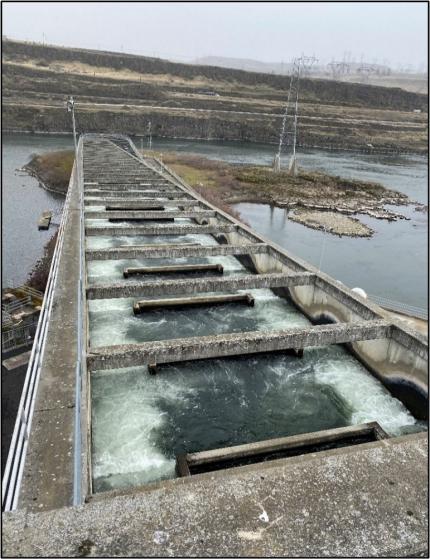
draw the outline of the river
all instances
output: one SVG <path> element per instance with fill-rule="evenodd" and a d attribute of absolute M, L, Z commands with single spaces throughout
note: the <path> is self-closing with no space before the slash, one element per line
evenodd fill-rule
<path fill-rule="evenodd" d="M 318 231 L 290 221 L 285 210 L 258 204 L 240 204 L 235 207 L 253 228 L 293 253 L 310 262 L 351 287 L 360 286 L 370 293 L 422 308 L 427 308 L 427 255 L 428 215 L 414 210 L 414 206 L 397 208 L 411 219 L 391 223 L 364 216 L 359 217 L 375 231 L 375 235 L 369 239 L 338 237 Z M 28 163 L 32 154 L 72 148 L 72 136 L 26 135 L 10 134 L 3 137 L 3 260 L 2 277 L 3 285 L 11 282 L 20 283 L 25 281 L 35 262 L 43 253 L 43 246 L 56 229 L 37 231 L 37 221 L 42 211 L 51 209 L 58 214 L 63 198 L 39 188 L 37 180 L 16 170 Z M 299 152 L 298 163 L 303 167 L 349 178 L 374 181 L 405 193 L 417 202 L 428 203 L 427 183 L 428 171 L 427 158 L 420 156 L 385 156 L 309 150 Z M 158 151 L 189 152 L 236 164 L 270 164 L 273 158 L 273 146 L 255 144 L 154 139 L 153 148 Z M 136 140 L 137 148 L 142 144 Z"/>

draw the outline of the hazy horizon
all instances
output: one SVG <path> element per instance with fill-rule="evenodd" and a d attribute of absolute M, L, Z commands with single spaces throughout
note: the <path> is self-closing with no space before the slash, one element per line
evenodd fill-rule
<path fill-rule="evenodd" d="M 299 54 L 315 55 L 321 64 L 345 58 L 357 62 L 361 60 L 372 63 L 388 64 L 393 68 L 408 67 L 421 71 L 427 71 L 427 2 L 395 2 L 349 3 L 345 2 L 303 3 L 250 3 L 246 2 L 216 3 L 176 3 L 84 2 L 68 3 L 46 2 L 2 2 L 3 34 L 9 38 L 65 46 L 106 50 L 166 58 L 187 62 L 210 56 L 253 60 L 268 63 L 288 62 Z"/>

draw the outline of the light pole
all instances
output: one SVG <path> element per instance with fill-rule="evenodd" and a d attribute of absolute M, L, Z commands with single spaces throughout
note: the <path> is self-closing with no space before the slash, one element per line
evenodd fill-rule
<path fill-rule="evenodd" d="M 152 150 L 152 138 L 151 125 L 151 121 L 149 121 L 148 124 L 148 144 L 149 150 Z"/>
<path fill-rule="evenodd" d="M 67 102 L 67 108 L 68 112 L 71 112 L 72 116 L 73 134 L 74 140 L 75 154 L 76 159 L 77 157 L 77 146 L 76 127 L 75 123 L 74 104 L 74 100 L 72 96 L 70 96 Z"/>

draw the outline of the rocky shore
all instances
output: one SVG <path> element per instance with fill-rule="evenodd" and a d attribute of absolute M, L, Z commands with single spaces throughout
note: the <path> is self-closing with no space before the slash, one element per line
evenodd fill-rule
<path fill-rule="evenodd" d="M 291 176 L 286 172 L 274 173 L 270 167 L 229 165 L 225 163 L 206 159 L 202 157 L 169 152 L 163 155 L 164 161 L 183 177 L 204 196 L 209 196 L 215 192 L 226 204 L 234 204 L 242 202 L 263 203 L 290 210 L 289 218 L 311 228 L 321 229 L 335 235 L 355 237 L 370 237 L 374 231 L 359 220 L 359 215 L 367 215 L 373 218 L 394 221 L 409 218 L 399 212 L 387 208 L 387 206 L 406 206 L 413 203 L 405 194 L 388 189 L 377 183 L 346 179 L 317 172 L 311 172 L 300 170 L 297 176 Z M 421 204 L 415 203 L 416 210 L 425 211 Z"/>

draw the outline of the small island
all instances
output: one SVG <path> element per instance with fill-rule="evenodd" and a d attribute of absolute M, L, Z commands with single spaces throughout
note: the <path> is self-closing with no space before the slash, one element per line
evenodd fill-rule
<path fill-rule="evenodd" d="M 387 205 L 404 206 L 413 203 L 405 194 L 387 188 L 377 183 L 367 182 L 328 175 L 324 173 L 299 170 L 297 176 L 291 176 L 285 171 L 275 174 L 270 167 L 265 166 L 235 165 L 195 155 L 172 152 L 163 153 L 144 151 L 144 155 L 151 157 L 159 157 L 178 174 L 196 191 L 209 202 L 234 216 L 239 217 L 232 206 L 240 202 L 263 203 L 288 210 L 288 218 L 311 228 L 324 230 L 334 235 L 354 237 L 371 237 L 374 231 L 358 219 L 360 214 L 391 221 L 407 218 L 400 213 L 387 209 Z M 49 190 L 66 195 L 74 157 L 73 151 L 62 151 L 34 156 L 24 169 L 39 180 L 42 186 Z M 415 204 L 417 210 L 422 210 L 421 205 Z"/>

